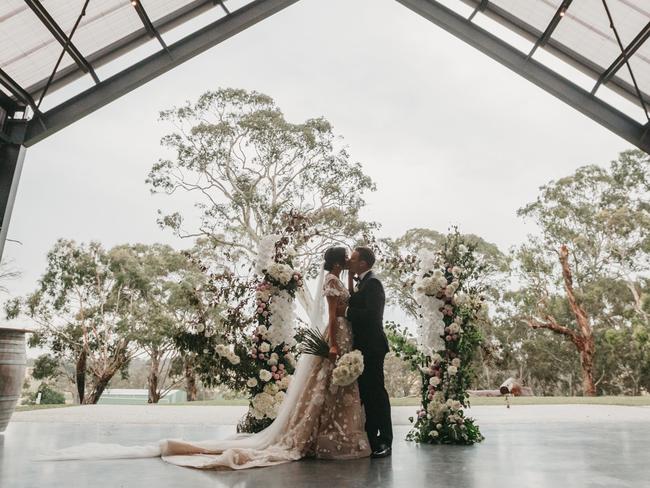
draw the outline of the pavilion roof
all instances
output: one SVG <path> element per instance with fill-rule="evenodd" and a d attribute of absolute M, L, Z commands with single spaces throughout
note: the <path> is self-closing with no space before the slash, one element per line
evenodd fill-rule
<path fill-rule="evenodd" d="M 10 134 L 1 134 L 2 138 L 31 145 L 196 55 L 298 1 L 293 0 L 3 0 L 0 4 L 0 107 L 4 108 L 7 119 L 25 120 L 23 128 Z M 396 0 L 487 54 L 643 149 L 650 151 L 647 135 L 650 95 L 650 4 L 648 0 Z M 58 89 L 72 84 L 77 87 L 56 104 L 52 106 L 47 102 Z M 183 28 L 187 31 L 181 39 L 174 33 Z M 193 21 L 201 17 L 209 18 L 208 24 Z M 126 59 L 127 65 L 115 71 Z M 145 57 L 133 56 L 140 51 Z"/>

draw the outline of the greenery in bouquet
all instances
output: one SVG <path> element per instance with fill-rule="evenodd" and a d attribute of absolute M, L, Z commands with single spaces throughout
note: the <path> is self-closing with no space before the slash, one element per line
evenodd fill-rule
<path fill-rule="evenodd" d="M 353 350 L 336 358 L 332 372 L 332 385 L 337 387 L 339 386 L 343 387 L 348 386 L 358 379 L 364 369 L 363 354 L 358 350 Z M 329 353 L 330 347 L 324 335 L 319 331 L 313 328 L 309 328 L 302 334 L 302 338 L 300 350 L 302 354 L 308 354 L 321 357 L 331 362 Z"/>

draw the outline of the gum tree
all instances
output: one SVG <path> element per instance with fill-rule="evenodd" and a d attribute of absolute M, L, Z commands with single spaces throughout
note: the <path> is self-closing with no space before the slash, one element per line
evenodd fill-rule
<path fill-rule="evenodd" d="M 324 249 L 336 242 L 351 244 L 369 234 L 377 226 L 361 219 L 359 212 L 365 204 L 364 194 L 375 189 L 371 179 L 364 173 L 360 164 L 353 162 L 328 121 L 321 117 L 293 123 L 286 120 L 281 110 L 269 96 L 257 92 L 232 89 L 221 89 L 204 93 L 196 102 L 161 112 L 161 119 L 173 126 L 174 130 L 162 139 L 162 144 L 169 152 L 168 157 L 160 159 L 151 169 L 147 181 L 153 193 L 164 193 L 177 198 L 192 198 L 196 212 L 192 214 L 179 212 L 160 213 L 159 224 L 186 238 L 204 238 L 216 248 L 230 248 L 234 264 L 247 266 L 254 261 L 258 243 L 263 236 L 275 234 L 286 226 L 285 217 L 293 212 L 304 216 L 310 228 L 304 235 L 304 240 L 295 242 L 295 260 L 298 269 L 311 276 L 316 274 Z M 306 288 L 297 297 L 307 311 L 313 300 Z"/>
<path fill-rule="evenodd" d="M 650 156 L 638 150 L 624 151 L 607 169 L 593 165 L 581 167 L 573 174 L 543 186 L 537 199 L 519 210 L 518 215 L 531 219 L 539 226 L 539 232 L 516 250 L 517 275 L 522 285 L 517 301 L 521 317 L 531 328 L 547 330 L 562 336 L 574 345 L 579 355 L 583 380 L 583 394 L 596 395 L 596 383 L 594 376 L 596 345 L 594 329 L 606 325 L 600 316 L 603 304 L 611 303 L 605 283 L 626 283 L 630 299 L 640 314 L 644 315 L 639 278 L 650 269 Z"/>

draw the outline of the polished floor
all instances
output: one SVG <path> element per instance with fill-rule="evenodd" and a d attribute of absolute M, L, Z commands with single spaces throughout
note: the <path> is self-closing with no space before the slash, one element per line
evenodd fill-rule
<path fill-rule="evenodd" d="M 583 487 L 650 487 L 650 433 L 649 410 L 636 407 L 609 407 L 608 414 L 602 418 L 575 415 L 558 422 L 555 415 L 545 417 L 541 406 L 533 415 L 539 414 L 539 423 L 527 413 L 525 419 L 512 416 L 512 422 L 504 421 L 501 410 L 486 410 L 486 415 L 478 415 L 487 441 L 474 447 L 441 446 L 419 446 L 402 440 L 409 427 L 397 424 L 393 457 L 387 459 L 334 462 L 307 460 L 279 466 L 238 472 L 205 472 L 168 465 L 157 459 L 90 461 L 33 461 L 34 456 L 56 448 L 88 442 L 117 442 L 125 444 L 143 444 L 165 438 L 203 439 L 226 436 L 234 431 L 233 426 L 184 423 L 142 424 L 47 422 L 21 420 L 11 423 L 4 435 L 0 435 L 0 488 L 42 487 L 84 487 L 99 488 L 136 487 L 149 488 L 186 487 L 235 488 L 297 487 L 404 487 L 484 488 Z"/>

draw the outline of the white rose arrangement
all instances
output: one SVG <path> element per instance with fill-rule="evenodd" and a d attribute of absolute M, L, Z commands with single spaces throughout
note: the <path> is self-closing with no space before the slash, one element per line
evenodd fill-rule
<path fill-rule="evenodd" d="M 389 261 L 398 272 L 404 272 L 404 286 L 413 285 L 413 298 L 417 306 L 414 315 L 417 324 L 416 347 L 410 345 L 410 333 L 401 331 L 395 323 L 392 330 L 396 337 L 393 346 L 409 362 L 413 370 L 420 372 L 422 378 L 421 397 L 422 403 L 416 417 L 410 418 L 414 425 L 406 438 L 413 441 L 440 444 L 474 444 L 484 439 L 474 419 L 465 417 L 468 373 L 473 354 L 482 339 L 478 329 L 488 319 L 483 292 L 489 284 L 481 274 L 494 272 L 472 252 L 474 246 L 464 245 L 464 237 L 454 228 L 437 249 L 420 251 L 417 255 L 397 256 Z"/>
<path fill-rule="evenodd" d="M 250 342 L 241 370 L 247 376 L 243 378 L 251 399 L 248 414 L 238 425 L 238 431 L 247 432 L 256 432 L 268 426 L 275 417 L 289 385 L 295 367 L 296 325 L 295 300 L 296 294 L 304 284 L 302 274 L 294 268 L 294 259 L 298 253 L 292 246 L 292 235 L 269 235 L 261 238 L 258 244 L 258 254 L 255 265 L 258 278 L 255 290 L 255 306 L 253 310 L 253 318 L 257 326 L 252 330 Z M 224 356 L 237 362 L 233 355 L 226 356 L 224 350 Z M 250 370 L 257 371 L 251 378 Z"/>
<path fill-rule="evenodd" d="M 254 396 L 251 402 L 251 414 L 257 419 L 261 419 L 266 418 L 275 419 L 277 415 L 280 405 L 284 399 L 285 393 L 280 391 L 274 394 L 266 393 L 268 392 L 264 391 Z"/>
<path fill-rule="evenodd" d="M 286 264 L 280 263 L 272 263 L 266 268 L 266 272 L 272 277 L 279 282 L 285 285 L 289 283 L 293 278 L 296 273 L 291 267 Z"/>
<path fill-rule="evenodd" d="M 256 262 L 256 272 L 261 275 L 265 269 L 267 269 L 273 262 L 273 254 L 274 256 L 276 242 L 280 239 L 280 235 L 269 235 L 261 238 L 258 244 L 258 254 Z"/>
<path fill-rule="evenodd" d="M 268 310 L 270 314 L 269 319 L 269 327 L 265 335 L 266 339 L 270 342 L 271 346 L 275 347 L 283 343 L 290 346 L 295 345 L 295 326 L 295 307 L 294 300 L 287 291 L 283 290 L 275 294 L 269 306 Z"/>
<path fill-rule="evenodd" d="M 221 357 L 226 358 L 231 364 L 236 365 L 241 362 L 241 358 L 230 349 L 226 346 L 222 344 L 218 344 L 215 348 L 215 352 Z"/>
<path fill-rule="evenodd" d="M 332 384 L 338 386 L 347 386 L 353 383 L 362 373 L 364 369 L 364 365 L 362 353 L 358 350 L 354 350 L 345 354 L 338 359 L 335 367 L 332 373 Z"/>

